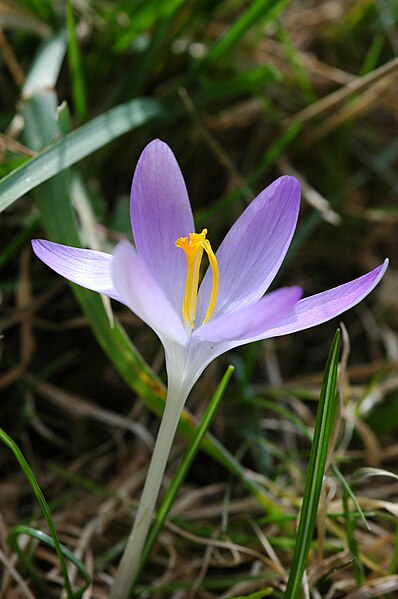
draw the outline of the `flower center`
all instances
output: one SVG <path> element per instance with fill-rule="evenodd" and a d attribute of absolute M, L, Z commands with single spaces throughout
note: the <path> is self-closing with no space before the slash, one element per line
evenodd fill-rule
<path fill-rule="evenodd" d="M 213 312 L 215 307 L 218 293 L 219 283 L 219 272 L 217 260 L 214 254 L 209 241 L 206 239 L 207 229 L 203 229 L 202 233 L 193 233 L 189 234 L 189 242 L 187 237 L 181 237 L 175 243 L 176 247 L 180 248 L 185 252 L 187 263 L 187 271 L 185 289 L 182 310 L 184 324 L 186 327 L 187 321 L 193 330 L 196 315 L 198 288 L 199 284 L 200 266 L 204 250 L 207 254 L 212 272 L 212 289 L 209 304 L 203 324 L 207 323 Z"/>

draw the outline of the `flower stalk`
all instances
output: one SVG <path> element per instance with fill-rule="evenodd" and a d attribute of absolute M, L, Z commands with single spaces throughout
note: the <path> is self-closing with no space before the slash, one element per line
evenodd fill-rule
<path fill-rule="evenodd" d="M 143 490 L 136 514 L 133 527 L 131 531 L 109 595 L 110 599 L 126 599 L 129 595 L 130 590 L 139 568 L 142 551 L 147 537 L 166 466 L 181 413 L 187 397 L 186 387 L 171 379 L 169 385 L 165 407 Z"/>

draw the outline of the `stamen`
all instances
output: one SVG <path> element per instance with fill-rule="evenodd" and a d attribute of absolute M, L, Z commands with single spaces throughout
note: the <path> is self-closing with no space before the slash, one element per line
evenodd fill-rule
<path fill-rule="evenodd" d="M 219 284 L 219 272 L 217 260 L 215 255 L 211 247 L 210 242 L 206 239 L 203 243 L 203 247 L 208 256 L 209 261 L 212 272 L 212 289 L 208 308 L 203 324 L 206 324 L 210 318 L 215 308 L 216 303 L 218 294 Z"/>
<path fill-rule="evenodd" d="M 218 264 L 210 243 L 206 238 L 207 229 L 203 229 L 202 233 L 193 233 L 189 234 L 189 242 L 188 237 L 180 238 L 176 241 L 176 247 L 183 249 L 186 255 L 187 265 L 187 272 L 185 289 L 182 307 L 184 326 L 188 323 L 193 329 L 196 315 L 198 290 L 200 271 L 200 266 L 204 250 L 207 254 L 212 272 L 212 289 L 209 304 L 203 324 L 207 323 L 211 316 L 215 308 L 218 293 L 219 281 L 219 273 Z"/>

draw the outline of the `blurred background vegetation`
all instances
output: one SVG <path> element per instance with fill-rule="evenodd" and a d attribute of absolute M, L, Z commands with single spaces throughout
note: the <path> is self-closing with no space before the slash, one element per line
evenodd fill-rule
<path fill-rule="evenodd" d="M 206 226 L 214 249 L 250 200 L 280 173 L 299 177 L 303 193 L 300 219 L 292 247 L 275 283 L 279 285 L 299 284 L 308 296 L 368 272 L 389 256 L 391 266 L 379 287 L 365 301 L 342 317 L 346 327 L 339 384 L 340 407 L 333 462 L 340 470 L 328 472 L 307 574 L 311 597 L 368 597 L 398 594 L 397 480 L 384 471 L 396 471 L 398 452 L 397 222 L 398 156 L 398 4 L 388 0 L 222 0 L 218 2 L 203 0 L 0 0 L 0 111 L 1 302 L 0 424 L 21 447 L 49 501 L 60 538 L 86 566 L 94 582 L 84 597 L 105 597 L 131 521 L 131 506 L 139 495 L 164 399 L 165 374 L 162 350 L 153 333 L 120 305 L 112 304 L 117 325 L 110 327 L 109 310 L 95 294 L 69 285 L 33 257 L 29 240 L 34 237 L 110 251 L 117 241 L 131 235 L 128 207 L 129 188 L 137 159 L 147 142 L 158 136 L 171 146 L 184 173 L 198 228 Z M 135 591 L 142 597 L 184 597 L 281 596 L 289 567 L 309 448 L 306 436 L 312 429 L 324 363 L 338 319 L 314 329 L 231 352 L 209 367 L 192 392 L 170 463 L 166 487 L 196 425 L 229 362 L 237 368 L 212 426 L 213 434 L 194 463 Z M 30 544 L 28 561 L 19 562 L 7 542 L 7 535 L 27 543 L 17 526 L 22 523 L 47 530 L 26 480 L 6 447 L 0 447 L 0 556 L 3 567 L 0 597 L 60 596 L 60 577 L 52 548 Z M 79 587 L 79 571 L 71 570 L 71 579 Z M 367 516 L 371 532 L 364 525 L 360 510 Z M 259 488 L 267 501 L 258 501 Z"/>

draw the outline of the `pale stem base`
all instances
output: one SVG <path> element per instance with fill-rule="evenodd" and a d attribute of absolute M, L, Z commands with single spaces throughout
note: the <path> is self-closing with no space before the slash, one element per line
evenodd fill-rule
<path fill-rule="evenodd" d="M 138 569 L 143 548 L 151 523 L 153 513 L 158 496 L 171 447 L 182 410 L 186 399 L 187 394 L 181 387 L 172 389 L 169 384 L 166 404 L 147 475 L 143 491 L 140 500 L 133 527 L 128 539 L 125 550 L 117 570 L 113 585 L 110 592 L 109 599 L 127 599 L 131 586 Z"/>

